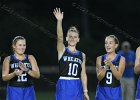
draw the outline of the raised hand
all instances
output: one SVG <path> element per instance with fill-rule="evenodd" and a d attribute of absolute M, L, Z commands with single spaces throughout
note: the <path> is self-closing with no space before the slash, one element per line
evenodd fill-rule
<path fill-rule="evenodd" d="M 57 9 L 54 9 L 53 13 L 57 20 L 62 20 L 63 18 L 63 12 L 61 12 L 60 8 L 55 8 Z"/>

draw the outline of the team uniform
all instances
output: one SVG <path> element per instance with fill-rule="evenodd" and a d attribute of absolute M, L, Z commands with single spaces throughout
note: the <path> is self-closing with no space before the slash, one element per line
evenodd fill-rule
<path fill-rule="evenodd" d="M 126 100 L 133 100 L 134 99 L 135 87 L 135 80 L 134 76 L 135 78 L 134 73 L 134 66 L 127 66 L 126 64 L 125 69 L 123 75 L 122 74 L 121 84 L 123 96 L 123 99 L 126 98 Z M 122 50 L 117 53 L 119 54 L 125 58 L 126 63 L 133 62 L 134 64 L 135 60 L 135 55 L 134 51 L 130 50 L 129 49 L 128 53 L 124 53 Z M 125 93 L 126 91 L 126 95 Z M 127 92 L 128 91 L 130 92 Z"/>
<path fill-rule="evenodd" d="M 25 72 L 23 72 L 20 76 L 16 76 L 9 81 L 8 80 L 7 93 L 7 99 L 5 100 L 36 100 L 35 95 L 33 84 L 33 80 L 32 77 Z M 22 60 L 17 59 L 14 55 L 11 55 L 10 58 L 10 62 L 9 69 L 10 69 L 9 73 L 15 72 L 13 71 L 16 69 L 20 69 L 19 66 L 19 62 L 22 62 L 25 66 L 31 70 L 32 70 L 32 67 L 30 61 L 29 63 L 28 55 L 24 55 L 27 56 Z"/>
<path fill-rule="evenodd" d="M 81 75 L 81 71 L 82 69 L 81 65 L 83 61 L 83 59 L 82 52 L 78 51 L 75 53 L 71 52 L 68 48 L 65 48 L 65 50 L 60 60 L 59 61 L 59 74 L 60 76 L 57 82 L 56 91 L 55 100 L 81 100 L 85 99 L 83 97 L 83 92 L 82 83 L 80 79 Z"/>
<path fill-rule="evenodd" d="M 106 72 L 105 77 L 100 81 L 99 81 L 96 92 L 95 100 L 122 100 L 121 91 L 120 81 L 116 79 L 112 72 L 111 71 L 110 67 L 109 67 Z M 118 54 L 112 62 L 115 68 L 118 70 L 118 68 L 121 56 L 119 55 Z M 101 67 L 104 68 L 105 66 L 104 60 L 105 61 L 106 59 L 106 54 L 102 56 L 101 59 Z"/>

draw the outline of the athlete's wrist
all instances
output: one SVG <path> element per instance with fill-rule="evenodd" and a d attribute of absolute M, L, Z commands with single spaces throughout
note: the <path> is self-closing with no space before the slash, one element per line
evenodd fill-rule
<path fill-rule="evenodd" d="M 105 69 L 109 69 L 109 65 L 105 65 Z"/>
<path fill-rule="evenodd" d="M 88 90 L 86 89 L 82 91 L 85 93 L 88 93 Z"/>
<path fill-rule="evenodd" d="M 103 69 L 105 72 L 107 69 L 106 65 Z"/>
<path fill-rule="evenodd" d="M 114 67 L 114 66 L 111 62 L 110 67 L 110 68 Z"/>
<path fill-rule="evenodd" d="M 113 71 L 115 70 L 115 65 L 111 65 L 110 70 Z"/>
<path fill-rule="evenodd" d="M 24 71 L 27 73 L 31 70 L 28 68 Z"/>
<path fill-rule="evenodd" d="M 62 21 L 62 19 L 58 19 L 57 21 L 61 23 Z"/>
<path fill-rule="evenodd" d="M 14 78 L 16 75 L 16 73 L 14 72 L 12 74 Z"/>

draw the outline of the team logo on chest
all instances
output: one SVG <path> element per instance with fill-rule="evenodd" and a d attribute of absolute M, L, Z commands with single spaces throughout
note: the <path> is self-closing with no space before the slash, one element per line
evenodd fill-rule
<path fill-rule="evenodd" d="M 63 56 L 63 60 L 66 61 L 78 62 L 78 63 L 82 64 L 82 63 L 81 59 L 74 57 L 67 56 Z"/>
<path fill-rule="evenodd" d="M 12 63 L 14 64 L 10 64 L 10 68 L 12 69 L 19 68 L 19 63 Z M 25 63 L 23 64 L 27 67 L 25 68 L 31 68 L 31 64 L 29 63 Z"/>

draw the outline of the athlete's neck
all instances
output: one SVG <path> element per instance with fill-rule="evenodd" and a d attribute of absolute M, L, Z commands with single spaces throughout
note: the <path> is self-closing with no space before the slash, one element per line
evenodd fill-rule
<path fill-rule="evenodd" d="M 70 46 L 66 47 L 72 52 L 73 52 L 73 53 L 77 51 L 75 47 Z"/>
<path fill-rule="evenodd" d="M 111 60 L 115 59 L 113 58 L 116 57 L 117 54 L 114 52 L 110 52 L 112 53 L 107 53 L 107 58 Z"/>
<path fill-rule="evenodd" d="M 20 54 L 14 53 L 14 54 L 16 57 L 17 58 L 20 60 L 22 60 L 26 57 L 25 56 L 24 54 Z"/>

